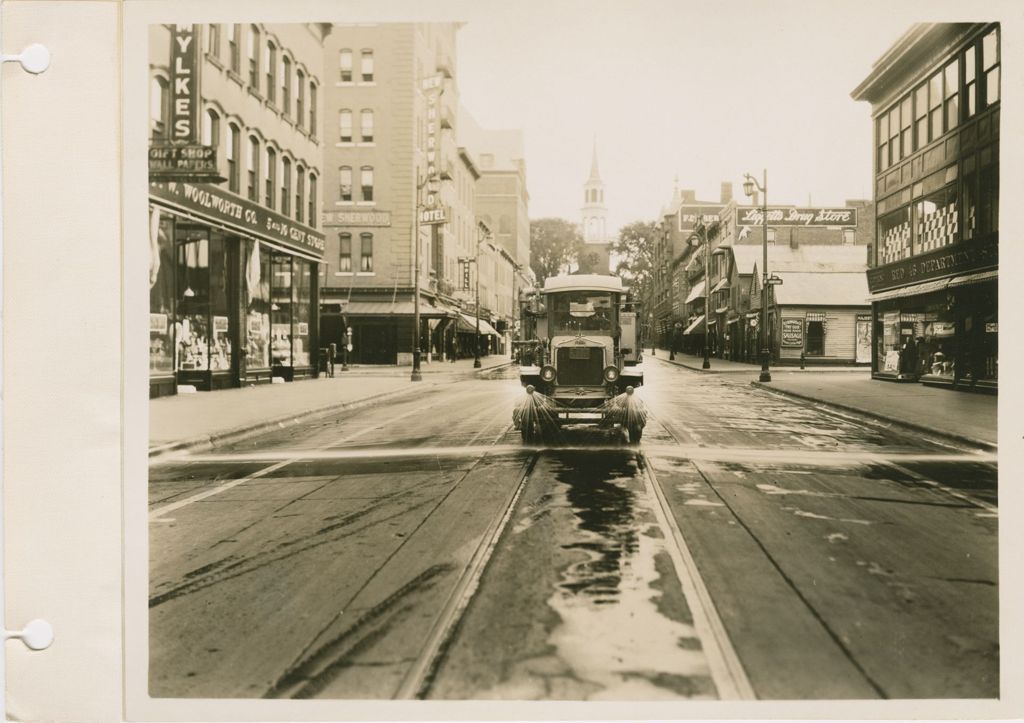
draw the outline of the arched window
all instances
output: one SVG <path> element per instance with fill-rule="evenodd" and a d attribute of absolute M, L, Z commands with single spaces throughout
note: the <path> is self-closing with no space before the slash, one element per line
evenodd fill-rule
<path fill-rule="evenodd" d="M 277 156 L 276 152 L 273 148 L 268 146 L 266 150 L 265 198 L 265 205 L 271 209 L 275 208 L 277 173 Z"/>
<path fill-rule="evenodd" d="M 266 80 L 266 97 L 271 102 L 276 101 L 277 55 L 277 45 L 271 40 L 267 40 L 266 55 L 264 61 L 264 65 Z"/>
<path fill-rule="evenodd" d="M 282 216 L 290 216 L 291 193 L 292 183 L 292 161 L 288 158 L 283 156 L 282 161 L 281 209 Z"/>
<path fill-rule="evenodd" d="M 304 196 L 305 184 L 305 168 L 299 163 L 296 168 L 296 185 L 295 208 L 295 217 L 298 222 L 303 222 L 304 206 L 305 200 Z"/>
<path fill-rule="evenodd" d="M 249 65 L 249 82 L 253 89 L 258 91 L 259 87 L 259 39 L 260 33 L 259 28 L 255 25 L 251 25 L 249 31 L 248 59 Z"/>
<path fill-rule="evenodd" d="M 296 108 L 296 124 L 299 128 L 303 127 L 305 108 L 305 91 L 306 75 L 302 69 L 297 69 L 296 74 L 297 81 L 296 85 L 297 89 Z"/>
<path fill-rule="evenodd" d="M 351 49 L 345 49 L 339 50 L 339 60 L 340 82 L 352 82 L 353 60 L 353 55 Z"/>
<path fill-rule="evenodd" d="M 352 188 L 352 168 L 348 166 L 343 166 L 339 168 L 339 200 L 346 202 L 352 202 Z"/>
<path fill-rule="evenodd" d="M 167 131 L 169 88 L 169 84 L 167 80 L 159 76 L 154 76 L 151 80 L 150 98 L 151 106 L 151 135 L 153 139 L 165 138 Z"/>
<path fill-rule="evenodd" d="M 309 226 L 313 228 L 317 228 L 316 217 L 317 178 L 314 173 L 309 173 L 308 222 Z"/>
<path fill-rule="evenodd" d="M 365 202 L 372 202 L 374 199 L 374 171 L 372 166 L 363 166 L 361 169 L 361 188 L 362 200 Z"/>
<path fill-rule="evenodd" d="M 353 126 L 352 111 L 349 109 L 343 109 L 339 111 L 339 136 L 340 142 L 347 143 L 352 142 Z"/>
<path fill-rule="evenodd" d="M 239 24 L 228 24 L 229 62 L 229 66 L 230 70 L 237 74 L 240 73 L 240 60 L 241 32 L 242 26 Z"/>
<path fill-rule="evenodd" d="M 254 136 L 250 136 L 249 141 L 248 164 L 248 174 L 247 195 L 250 200 L 258 202 L 259 198 L 259 182 L 260 178 L 259 159 L 259 140 Z"/>
<path fill-rule="evenodd" d="M 309 127 L 309 132 L 311 136 L 317 136 L 317 95 L 318 87 L 316 83 L 311 80 L 310 85 L 310 93 L 309 112 L 310 116 Z"/>
<path fill-rule="evenodd" d="M 289 57 L 283 55 L 282 59 L 281 80 L 281 104 L 284 115 L 289 115 L 291 111 L 291 106 L 292 63 Z"/>
<path fill-rule="evenodd" d="M 220 48 L 221 26 L 218 24 L 210 24 L 208 27 L 208 32 L 207 53 L 211 56 L 219 59 L 220 53 Z"/>
<path fill-rule="evenodd" d="M 361 142 L 366 143 L 374 142 L 374 115 L 373 110 L 367 109 L 361 110 Z"/>
<path fill-rule="evenodd" d="M 227 149 L 227 156 L 229 189 L 231 192 L 238 193 L 240 189 L 239 167 L 238 163 L 240 151 L 240 129 L 235 123 L 229 123 L 229 135 Z"/>
<path fill-rule="evenodd" d="M 201 141 L 203 145 L 210 146 L 214 148 L 218 148 L 220 143 L 220 128 L 219 130 L 220 118 L 216 111 L 209 108 L 203 116 L 201 132 Z"/>

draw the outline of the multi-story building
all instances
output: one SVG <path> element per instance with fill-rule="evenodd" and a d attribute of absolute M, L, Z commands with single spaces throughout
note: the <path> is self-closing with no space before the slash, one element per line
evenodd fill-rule
<path fill-rule="evenodd" d="M 995 391 L 998 377 L 998 254 L 999 132 L 1001 85 L 1001 38 L 999 25 L 990 23 L 916 23 L 876 62 L 867 78 L 851 92 L 854 99 L 871 102 L 874 132 L 875 199 L 878 219 L 871 268 L 867 273 L 873 314 L 872 373 L 878 379 L 915 380 L 928 384 Z"/>
<path fill-rule="evenodd" d="M 353 345 L 350 360 L 366 363 L 411 363 L 414 346 L 414 299 L 417 275 L 420 294 L 418 345 L 427 354 L 440 345 L 457 320 L 453 278 L 459 256 L 473 255 L 476 241 L 475 223 L 468 223 L 464 206 L 470 197 L 465 191 L 453 126 L 459 93 L 454 78 L 457 23 L 335 24 L 324 48 L 325 144 L 324 225 L 326 241 L 321 300 L 321 344 Z M 444 224 L 421 223 L 419 208 L 446 206 L 448 217 Z"/>
<path fill-rule="evenodd" d="M 206 390 L 309 376 L 316 373 L 318 266 L 325 240 L 318 228 L 320 208 L 323 47 L 331 26 L 322 24 L 153 25 L 149 33 L 151 158 L 150 211 L 151 245 L 150 350 L 151 396 L 173 393 L 182 386 Z M 209 161 L 210 169 L 197 169 L 197 153 Z M 175 160 L 154 171 L 154 157 Z"/>
<path fill-rule="evenodd" d="M 494 247 L 503 251 L 505 260 L 498 263 L 499 268 L 512 262 L 510 286 L 501 288 L 490 307 L 491 319 L 502 333 L 513 329 L 518 320 L 517 298 L 523 289 L 532 286 L 533 281 L 530 269 L 530 253 L 529 196 L 526 185 L 526 171 L 522 131 L 513 129 L 483 129 L 465 108 L 460 108 L 458 119 L 458 137 L 476 161 L 479 173 L 475 186 L 474 201 L 477 217 L 489 229 Z"/>

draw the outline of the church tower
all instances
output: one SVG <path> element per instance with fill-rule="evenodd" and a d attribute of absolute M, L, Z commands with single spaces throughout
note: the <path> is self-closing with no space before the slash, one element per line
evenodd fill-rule
<path fill-rule="evenodd" d="M 581 210 L 582 220 L 582 231 L 585 247 L 580 259 L 579 269 L 580 273 L 609 273 L 609 239 L 606 225 L 607 215 L 604 194 L 604 184 L 599 173 L 596 142 L 595 138 L 592 155 L 592 163 L 589 176 L 584 185 L 584 204 Z"/>

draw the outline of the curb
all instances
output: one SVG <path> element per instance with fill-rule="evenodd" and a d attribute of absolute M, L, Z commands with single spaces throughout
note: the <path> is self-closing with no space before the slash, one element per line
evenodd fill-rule
<path fill-rule="evenodd" d="M 772 372 L 787 373 L 799 372 L 804 373 L 862 373 L 870 367 L 849 367 L 843 366 L 831 367 L 827 365 L 823 366 L 809 367 L 801 369 L 796 365 L 785 364 L 771 366 Z M 706 373 L 728 374 L 735 373 L 759 373 L 762 368 L 758 365 L 750 365 L 749 368 L 716 369 L 712 360 L 710 369 L 704 369 L 699 365 L 669 359 L 666 352 L 666 357 L 654 356 L 654 360 L 662 360 L 674 365 L 683 367 L 697 372 Z"/>
<path fill-rule="evenodd" d="M 166 443 L 150 448 L 148 455 L 150 459 L 174 452 L 199 449 L 209 449 L 220 444 L 235 442 L 264 433 L 273 429 L 302 423 L 318 417 L 341 411 L 362 408 L 423 389 L 423 386 L 412 386 L 356 400 L 335 403 L 248 424 L 226 430 Z M 460 374 L 461 378 L 481 377 L 486 373 L 498 371 L 512 365 L 510 361 L 505 363 L 478 370 L 474 369 Z M 436 384 L 442 380 L 435 380 Z"/>
<path fill-rule="evenodd" d="M 425 387 L 419 386 L 405 388 L 351 401 L 341 402 L 285 415 L 275 418 L 262 420 L 230 429 L 172 442 L 149 448 L 148 456 L 151 459 L 171 453 L 201 448 L 208 449 L 221 444 L 239 441 L 271 430 L 308 421 L 317 417 L 344 410 L 361 408 L 414 392 Z"/>
<path fill-rule="evenodd" d="M 885 422 L 917 432 L 939 437 L 959 443 L 982 448 L 989 451 L 998 451 L 998 444 L 988 441 L 953 433 L 868 410 L 844 403 L 823 400 L 819 398 L 796 392 L 776 388 L 755 380 L 749 383 L 753 386 L 758 387 L 775 394 L 792 397 L 803 401 L 832 407 Z"/>

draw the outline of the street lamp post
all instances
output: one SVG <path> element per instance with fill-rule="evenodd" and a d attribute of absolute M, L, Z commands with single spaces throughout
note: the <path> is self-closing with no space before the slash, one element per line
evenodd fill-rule
<path fill-rule="evenodd" d="M 763 185 L 758 183 L 756 178 L 745 172 L 744 191 L 748 197 L 754 196 L 755 190 L 762 192 L 762 243 L 763 249 L 762 288 L 761 354 L 761 371 L 759 377 L 759 382 L 771 382 L 771 375 L 769 369 L 770 352 L 768 334 L 768 322 L 769 278 L 767 265 L 768 261 L 767 177 L 767 176 L 767 170 L 763 169 Z"/>
<path fill-rule="evenodd" d="M 413 366 L 410 380 L 414 382 L 422 380 L 421 368 L 420 311 L 420 248 L 421 244 L 420 235 L 420 214 L 423 208 L 421 194 L 425 187 L 432 196 L 439 190 L 439 179 L 435 176 L 428 176 L 417 184 L 416 195 L 416 206 L 414 216 L 414 231 L 413 235 L 414 257 L 414 308 L 413 341 Z"/>

